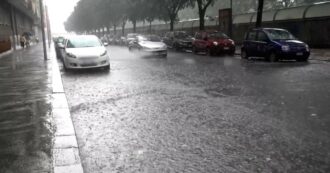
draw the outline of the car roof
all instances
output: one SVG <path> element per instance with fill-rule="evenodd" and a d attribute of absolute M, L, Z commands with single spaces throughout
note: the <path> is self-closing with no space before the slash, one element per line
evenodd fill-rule
<path fill-rule="evenodd" d="M 73 36 L 68 36 L 67 39 L 80 38 L 99 38 L 97 36 L 93 35 L 71 35 Z"/>
<path fill-rule="evenodd" d="M 254 28 L 249 31 L 253 31 L 266 30 L 275 30 L 288 31 L 286 29 L 278 28 Z"/>

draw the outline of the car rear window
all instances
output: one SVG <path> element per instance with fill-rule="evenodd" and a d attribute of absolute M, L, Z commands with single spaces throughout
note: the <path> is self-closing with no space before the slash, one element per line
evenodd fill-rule
<path fill-rule="evenodd" d="M 247 40 L 255 40 L 256 38 L 256 31 L 252 31 L 250 32 L 249 32 L 247 36 Z"/>

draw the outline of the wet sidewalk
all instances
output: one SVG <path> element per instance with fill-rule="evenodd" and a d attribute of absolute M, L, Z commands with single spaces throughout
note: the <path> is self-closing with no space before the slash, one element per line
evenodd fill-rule
<path fill-rule="evenodd" d="M 51 172 L 52 168 L 52 148 L 54 129 L 51 113 L 51 61 L 43 61 L 43 53 L 42 44 L 38 44 L 27 49 L 23 49 L 10 53 L 0 55 L 0 173 L 10 173 Z"/>

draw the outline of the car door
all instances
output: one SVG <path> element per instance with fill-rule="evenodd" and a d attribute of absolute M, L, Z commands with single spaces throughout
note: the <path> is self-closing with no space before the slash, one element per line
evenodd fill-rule
<path fill-rule="evenodd" d="M 268 53 L 268 45 L 269 39 L 265 32 L 260 30 L 260 31 L 257 32 L 257 37 L 256 48 L 257 56 L 259 56 L 263 57 L 267 55 Z"/>
<path fill-rule="evenodd" d="M 166 32 L 164 39 L 164 43 L 169 46 L 170 44 L 170 32 L 168 32 L 167 34 Z"/>
<path fill-rule="evenodd" d="M 201 33 L 201 39 L 199 41 L 199 49 L 205 51 L 207 50 L 208 42 L 208 34 L 206 33 Z"/>
<path fill-rule="evenodd" d="M 244 42 L 244 46 L 246 51 L 249 55 L 250 56 L 257 56 L 256 41 L 257 32 L 254 30 L 253 30 L 249 32 L 248 33 L 246 37 L 246 40 Z"/>
<path fill-rule="evenodd" d="M 195 38 L 195 40 L 193 42 L 193 46 L 198 50 L 202 49 L 201 48 L 201 43 L 202 37 L 201 33 L 196 33 Z"/>

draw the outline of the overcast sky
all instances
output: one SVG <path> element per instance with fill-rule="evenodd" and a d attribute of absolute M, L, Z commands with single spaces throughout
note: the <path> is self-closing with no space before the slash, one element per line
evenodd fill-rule
<path fill-rule="evenodd" d="M 68 17 L 69 17 L 73 10 L 76 4 L 79 0 L 45 0 L 45 1 L 48 6 L 49 15 L 51 24 L 52 32 L 55 33 L 64 33 L 66 32 L 64 28 L 64 23 Z"/>

